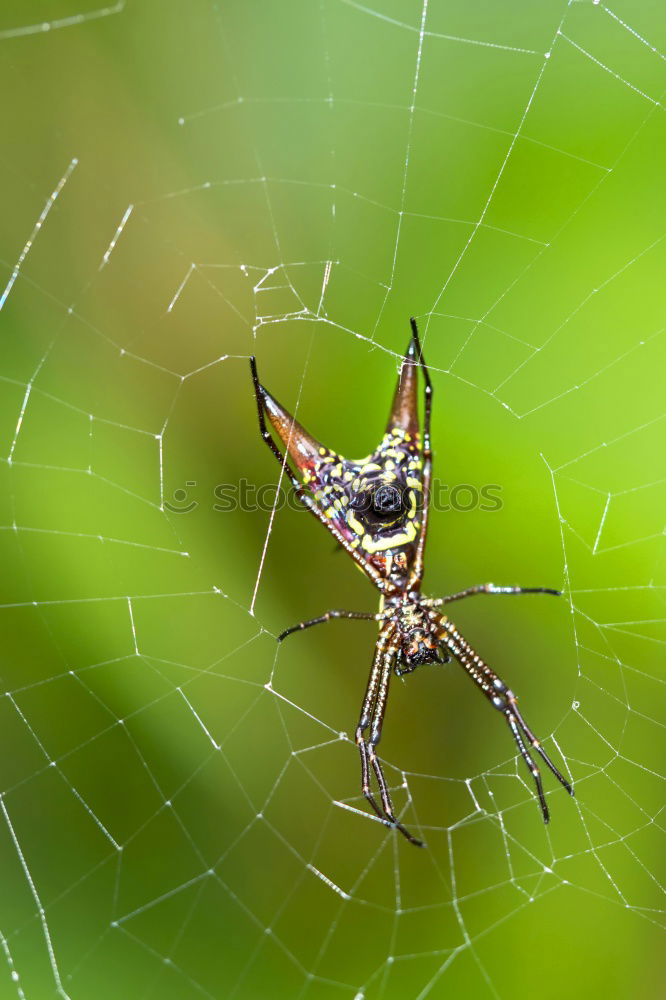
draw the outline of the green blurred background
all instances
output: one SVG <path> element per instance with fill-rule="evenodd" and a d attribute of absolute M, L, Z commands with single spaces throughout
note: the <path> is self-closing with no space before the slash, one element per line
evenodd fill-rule
<path fill-rule="evenodd" d="M 618 0 L 613 6 L 545 0 L 377 0 L 372 8 L 341 0 L 128 1 L 103 11 L 90 0 L 4 0 L 0 17 L 3 102 L 1 288 L 11 284 L 0 317 L 0 443 L 2 580 L 0 997 L 359 1000 L 658 996 L 663 990 L 663 673 L 664 629 L 663 227 L 666 10 L 655 0 Z M 553 822 L 546 830 L 506 729 L 455 666 L 424 668 L 393 687 L 381 752 L 405 822 L 429 842 L 421 853 L 354 809 L 363 810 L 353 733 L 374 642 L 371 623 L 342 622 L 275 644 L 283 627 L 334 606 L 374 610 L 377 596 L 311 517 L 292 509 L 215 511 L 215 487 L 275 485 L 278 470 L 258 438 L 247 360 L 255 352 L 264 382 L 321 440 L 351 457 L 369 452 L 380 439 L 411 314 L 418 315 L 434 380 L 436 474 L 443 485 L 501 486 L 501 511 L 434 511 L 425 585 L 435 595 L 485 581 L 563 587 L 564 599 L 470 600 L 455 610 L 464 633 L 517 691 L 528 719 L 577 786 L 573 802 L 545 775 Z M 59 180 L 68 175 L 41 227 L 33 230 Z"/>

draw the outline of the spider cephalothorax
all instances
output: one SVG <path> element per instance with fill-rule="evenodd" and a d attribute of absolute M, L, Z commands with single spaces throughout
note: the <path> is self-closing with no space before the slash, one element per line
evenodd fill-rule
<path fill-rule="evenodd" d="M 476 594 L 560 593 L 547 588 L 502 587 L 491 584 L 476 586 L 443 598 L 429 599 L 421 595 L 432 464 L 430 429 L 432 385 L 420 346 L 416 321 L 411 319 L 412 337 L 403 359 L 386 430 L 377 449 L 363 460 L 348 460 L 317 442 L 259 383 L 254 357 L 251 365 L 262 437 L 286 472 L 300 501 L 321 521 L 382 594 L 379 613 L 334 610 L 285 630 L 279 638 L 334 618 L 373 619 L 380 623 L 375 653 L 355 738 L 361 755 L 362 791 L 381 821 L 396 828 L 412 843 L 423 846 L 397 819 L 376 747 L 380 741 L 391 674 L 406 675 L 421 665 L 446 662 L 454 656 L 494 706 L 504 716 L 520 752 L 534 778 L 544 821 L 548 823 L 549 815 L 538 768 L 530 750 L 536 752 L 571 795 L 574 790 L 552 762 L 518 710 L 515 695 L 471 647 L 449 619 L 438 610 L 442 605 Z M 419 429 L 417 388 L 419 366 L 425 383 L 423 436 Z M 283 456 L 266 426 L 265 415 L 288 452 Z M 370 788 L 371 767 L 379 789 L 381 806 Z M 287 464 L 290 458 L 297 472 Z"/>
<path fill-rule="evenodd" d="M 387 609 L 395 607 L 392 618 L 395 622 L 401 641 L 400 649 L 397 654 L 394 671 L 398 677 L 411 672 L 420 666 L 433 663 L 446 663 L 451 659 L 446 650 L 445 641 L 446 635 L 442 627 L 442 616 L 427 604 L 417 600 L 405 600 L 401 597 L 394 605 L 390 597 L 387 601 Z"/>

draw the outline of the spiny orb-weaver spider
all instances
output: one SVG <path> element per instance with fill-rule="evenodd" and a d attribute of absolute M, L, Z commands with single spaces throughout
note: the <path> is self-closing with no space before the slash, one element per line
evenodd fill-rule
<path fill-rule="evenodd" d="M 254 356 L 250 361 L 262 437 L 286 473 L 300 502 L 320 520 L 382 594 L 378 614 L 334 609 L 285 630 L 278 638 L 338 618 L 374 620 L 380 623 L 375 652 L 355 738 L 360 753 L 363 794 L 383 824 L 397 829 L 414 845 L 425 846 L 398 821 L 376 747 L 380 741 L 392 672 L 401 677 L 423 664 L 448 662 L 453 655 L 505 720 L 534 780 L 544 822 L 549 823 L 549 813 L 538 767 L 528 746 L 532 747 L 571 796 L 574 789 L 555 766 L 521 715 L 513 692 L 481 658 L 439 608 L 448 603 L 479 594 L 560 594 L 556 589 L 482 584 L 445 597 L 432 599 L 421 595 L 432 466 L 430 431 L 433 388 L 421 348 L 416 321 L 411 319 L 412 336 L 402 364 L 386 431 L 377 449 L 367 458 L 353 462 L 322 446 L 272 397 L 259 381 Z M 419 431 L 417 387 L 419 365 L 424 379 L 424 413 L 423 438 Z M 266 427 L 265 414 L 288 452 L 283 455 Z M 371 791 L 371 768 L 378 784 L 381 807 Z M 289 457 L 300 474 L 302 483 L 287 462 Z"/>

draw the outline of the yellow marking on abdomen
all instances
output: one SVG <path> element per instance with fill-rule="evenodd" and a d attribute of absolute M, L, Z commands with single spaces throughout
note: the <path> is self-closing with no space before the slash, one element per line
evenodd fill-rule
<path fill-rule="evenodd" d="M 406 525 L 403 533 L 387 538 L 374 539 L 368 533 L 364 534 L 362 542 L 362 548 L 368 552 L 372 553 L 400 546 L 414 541 L 416 534 L 416 526 L 413 521 Z"/>

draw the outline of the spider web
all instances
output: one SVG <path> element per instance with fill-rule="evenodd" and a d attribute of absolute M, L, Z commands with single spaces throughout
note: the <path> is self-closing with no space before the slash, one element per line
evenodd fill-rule
<path fill-rule="evenodd" d="M 425 998 L 535 995 L 654 994 L 663 922 L 663 728 L 664 581 L 663 354 L 664 17 L 652 3 L 416 3 L 290 0 L 279 5 L 193 3 L 179 11 L 154 3 L 4 5 L 0 28 L 8 108 L 2 170 L 6 207 L 0 259 L 3 630 L 0 997 Z M 502 511 L 433 512 L 426 587 L 433 596 L 485 581 L 563 587 L 564 599 L 467 601 L 453 618 L 519 694 L 526 716 L 577 790 L 572 801 L 545 775 L 552 824 L 541 825 L 531 786 L 507 732 L 453 665 L 394 682 L 381 751 L 397 809 L 429 849 L 417 852 L 368 813 L 360 793 L 353 732 L 374 638 L 370 624 L 335 623 L 276 646 L 283 627 L 332 606 L 373 609 L 374 594 L 315 523 L 268 494 L 220 511 L 219 484 L 276 486 L 276 470 L 257 435 L 247 358 L 256 352 L 263 379 L 321 440 L 353 456 L 377 443 L 412 313 L 418 316 L 435 388 L 435 471 L 446 483 L 501 484 Z"/>

